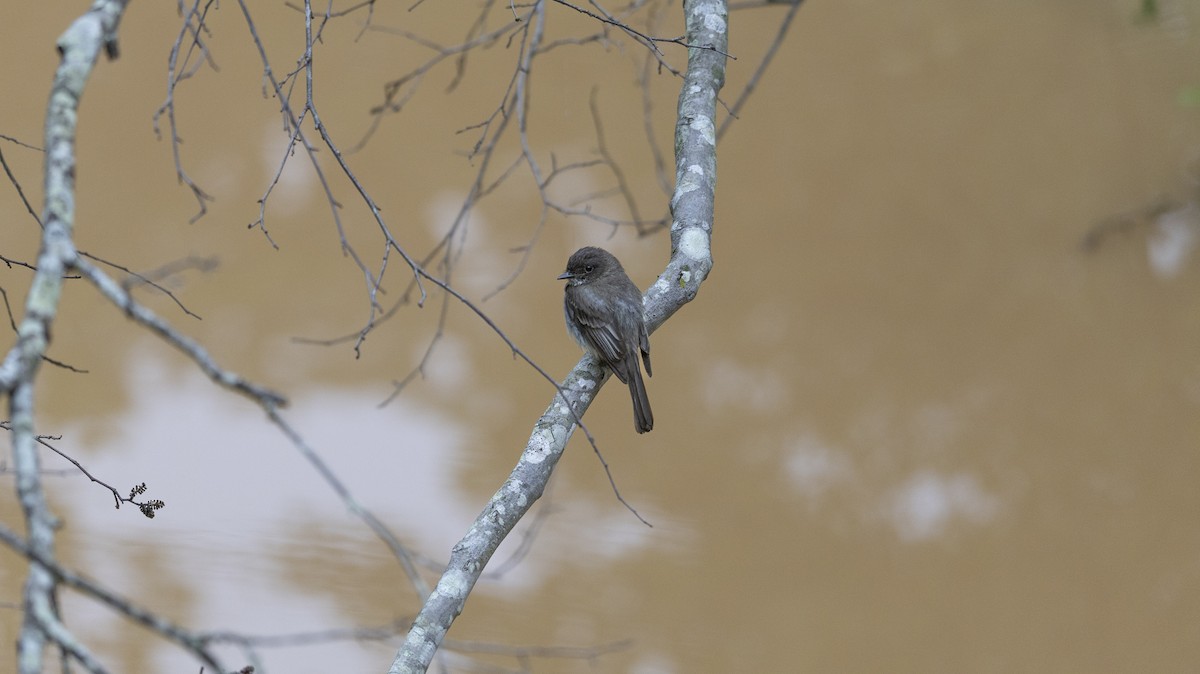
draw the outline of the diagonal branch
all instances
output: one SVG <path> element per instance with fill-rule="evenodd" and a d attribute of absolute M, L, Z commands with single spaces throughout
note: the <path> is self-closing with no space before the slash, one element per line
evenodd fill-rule
<path fill-rule="evenodd" d="M 74 269 L 93 284 L 103 295 L 135 321 L 147 328 L 190 357 L 210 379 L 221 386 L 243 395 L 266 407 L 286 407 L 287 401 L 282 395 L 249 381 L 240 375 L 221 367 L 200 344 L 176 331 L 155 313 L 134 301 L 127 289 L 86 260 L 78 256 L 71 260 Z"/>
<path fill-rule="evenodd" d="M 647 326 L 652 332 L 696 295 L 712 267 L 710 244 L 713 221 L 716 172 L 716 146 L 715 123 L 717 96 L 723 85 L 727 39 L 727 12 L 724 0 L 685 0 L 686 44 L 711 47 L 689 49 L 688 67 L 681 88 L 676 129 L 676 187 L 671 201 L 673 220 L 671 227 L 672 256 L 666 268 L 645 296 Z M 426 671 L 488 561 L 501 542 L 544 491 L 555 466 L 575 428 L 573 417 L 584 413 L 609 374 L 592 359 L 585 356 L 567 378 L 545 412 L 536 423 L 526 447 L 510 476 L 487 504 L 466 535 L 454 546 L 447 568 L 417 618 L 389 670 L 390 674 L 408 674 Z"/>

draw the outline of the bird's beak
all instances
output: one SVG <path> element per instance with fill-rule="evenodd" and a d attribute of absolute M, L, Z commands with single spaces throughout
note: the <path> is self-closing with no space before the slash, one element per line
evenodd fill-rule
<path fill-rule="evenodd" d="M 575 278 L 575 275 L 568 271 L 569 272 L 565 272 L 557 277 L 557 280 L 569 280 Z"/>

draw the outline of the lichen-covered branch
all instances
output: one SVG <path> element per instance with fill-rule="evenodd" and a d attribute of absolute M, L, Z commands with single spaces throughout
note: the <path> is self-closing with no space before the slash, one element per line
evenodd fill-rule
<path fill-rule="evenodd" d="M 25 520 L 29 548 L 45 559 L 53 560 L 55 518 L 51 514 L 42 488 L 34 416 L 34 387 L 38 368 L 49 344 L 61 294 L 63 278 L 75 253 L 71 238 L 74 219 L 75 146 L 78 106 L 91 72 L 102 49 L 112 58 L 117 55 L 116 30 L 127 3 L 123 0 L 95 0 L 89 11 L 74 21 L 56 42 L 61 59 L 55 74 L 46 113 L 43 233 L 36 269 L 14 345 L 0 365 L 0 389 L 8 395 L 13 442 L 13 460 L 17 491 Z M 17 641 L 18 671 L 22 674 L 41 674 L 46 643 L 54 643 L 87 666 L 96 662 L 71 636 L 59 620 L 55 578 L 43 564 L 31 560 L 23 597 L 23 623 Z"/>
<path fill-rule="evenodd" d="M 654 330 L 694 297 L 712 267 L 710 244 L 713 222 L 716 175 L 716 140 L 715 121 L 717 96 L 724 83 L 727 43 L 727 9 L 725 0 L 685 0 L 686 42 L 691 47 L 680 95 L 675 137 L 676 157 L 676 187 L 672 198 L 671 257 L 665 269 L 645 296 L 648 329 Z M 454 549 L 446 570 L 422 609 L 389 670 L 390 674 L 409 674 L 426 671 L 489 559 L 502 541 L 543 492 L 551 474 L 575 427 L 575 414 L 582 415 L 609 374 L 585 356 L 563 383 L 560 392 L 536 424 L 519 462 Z"/>

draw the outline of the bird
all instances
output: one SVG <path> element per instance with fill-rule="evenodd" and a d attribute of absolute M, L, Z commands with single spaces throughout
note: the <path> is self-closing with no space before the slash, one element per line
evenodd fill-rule
<path fill-rule="evenodd" d="M 587 246 L 579 249 L 569 257 L 565 272 L 556 278 L 567 281 L 564 292 L 564 312 L 568 332 L 583 349 L 608 367 L 620 381 L 628 386 L 632 400 L 635 430 L 644 434 L 653 428 L 653 416 L 639 364 L 639 353 L 647 376 L 652 376 L 649 341 L 643 313 L 642 293 L 626 273 L 617 258 L 602 248 Z"/>

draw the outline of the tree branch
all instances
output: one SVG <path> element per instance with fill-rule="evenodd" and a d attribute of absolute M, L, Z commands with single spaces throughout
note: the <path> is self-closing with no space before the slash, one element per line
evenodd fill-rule
<path fill-rule="evenodd" d="M 60 60 L 54 78 L 46 113 L 43 228 L 41 248 L 16 342 L 0 366 L 0 389 L 8 394 L 13 438 L 13 459 L 18 497 L 24 514 L 30 549 L 45 560 L 53 561 L 55 518 L 51 515 L 42 486 L 34 420 L 35 378 L 50 341 L 52 324 L 57 314 L 64 277 L 74 253 L 71 237 L 74 221 L 75 146 L 78 105 L 102 47 L 111 59 L 117 55 L 116 30 L 127 3 L 123 0 L 96 0 L 88 11 L 73 22 L 57 41 Z M 64 651 L 87 664 L 93 664 L 92 656 L 79 648 L 58 618 L 55 578 L 43 562 L 31 561 L 23 597 L 24 619 L 17 641 L 18 667 L 20 674 L 38 674 L 43 671 L 44 650 L 48 640 L 60 645 Z"/>
<path fill-rule="evenodd" d="M 702 46 L 689 49 L 688 67 L 681 88 L 676 129 L 676 186 L 672 199 L 671 260 L 644 297 L 648 330 L 653 331 L 695 296 L 712 267 L 710 243 L 713 221 L 716 172 L 716 141 L 715 122 L 717 96 L 724 83 L 727 37 L 727 12 L 724 0 L 685 0 L 686 44 Z M 609 374 L 589 357 L 584 357 L 561 385 L 561 390 L 536 424 L 528 443 L 512 473 L 482 511 L 467 534 L 454 546 L 448 566 L 417 618 L 389 670 L 390 674 L 407 674 L 426 671 L 456 617 L 460 614 L 472 589 L 496 548 L 544 491 L 553 470 L 575 428 L 574 417 L 584 413 Z"/>

